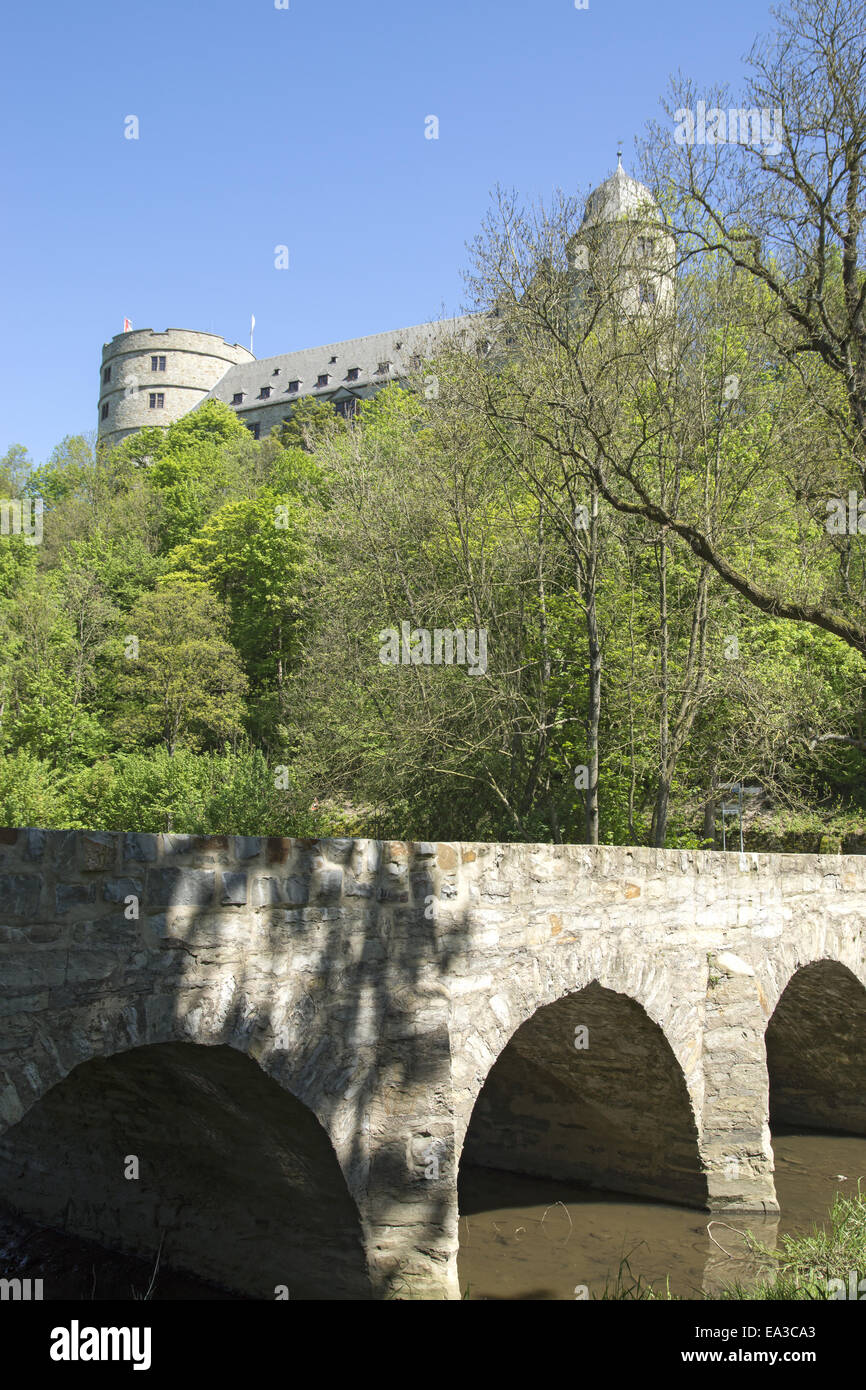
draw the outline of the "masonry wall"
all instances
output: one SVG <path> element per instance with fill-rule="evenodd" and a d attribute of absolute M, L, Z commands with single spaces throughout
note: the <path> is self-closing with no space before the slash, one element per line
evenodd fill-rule
<path fill-rule="evenodd" d="M 368 1290 L 376 1297 L 457 1297 L 457 1174 L 462 1153 L 492 1163 L 505 1147 L 600 1186 L 612 1176 L 624 1190 L 667 1192 L 721 1211 L 775 1212 L 765 1031 L 781 997 L 812 963 L 833 962 L 847 973 L 835 1027 L 810 1035 L 812 1090 L 793 1064 L 802 1039 L 781 1010 L 770 1057 L 784 1108 L 799 1087 L 801 1117 L 813 1114 L 833 1057 L 856 1057 L 865 971 L 866 863 L 863 857 L 717 854 L 606 847 L 295 840 L 27 830 L 0 831 L 0 1129 L 5 1129 L 0 1182 L 30 1206 L 41 1183 L 53 1189 L 54 1215 L 70 1169 L 82 1174 L 87 1138 L 136 1107 L 121 1100 L 123 1069 L 110 1069 L 77 1106 L 60 1087 L 39 1117 L 36 1106 L 80 1065 L 126 1057 L 149 1114 L 173 1085 L 133 1058 L 175 1043 L 221 1057 L 230 1049 L 309 1113 L 326 1136 L 359 1221 Z M 69 1229 L 83 1212 L 88 1233 L 102 1226 L 134 1247 L 157 1209 L 108 1208 L 105 1170 L 96 1165 L 73 1194 Z M 265 1092 L 250 1111 L 224 1086 L 213 1150 L 236 1176 L 243 1166 L 231 1146 L 231 1127 L 268 1129 Z M 207 1204 L 168 1165 L 160 1181 L 161 1201 L 191 1201 L 183 1261 L 194 1262 Z M 291 1129 L 301 1112 L 288 1107 L 277 1161 L 328 1170 Z M 584 1055 L 573 1048 L 573 1026 L 589 1021 L 590 1046 Z M 853 1084 L 843 1094 L 846 1125 L 861 1081 L 846 1062 Z M 212 1084 L 205 1066 L 192 1090 Z M 272 1250 L 291 1256 L 271 1230 Z M 827 1002 L 814 992 L 813 1014 Z"/>
<path fill-rule="evenodd" d="M 195 407 L 235 363 L 255 361 L 253 354 L 239 344 L 230 344 L 216 335 L 188 330 L 168 329 L 162 333 L 143 328 L 116 335 L 102 350 L 97 434 L 109 444 L 115 444 L 134 431 L 149 426 L 168 426 Z M 150 393 L 163 393 L 165 403 L 161 409 L 149 408 Z M 151 356 L 166 356 L 166 370 L 152 371 Z M 103 381 L 106 368 L 111 372 L 109 382 Z M 104 406 L 107 410 L 106 418 L 102 419 Z"/>

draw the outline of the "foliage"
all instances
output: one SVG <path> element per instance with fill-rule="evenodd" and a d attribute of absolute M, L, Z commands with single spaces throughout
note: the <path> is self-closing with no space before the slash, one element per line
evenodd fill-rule
<path fill-rule="evenodd" d="M 801 151 L 789 136 L 773 159 L 735 141 L 709 148 L 651 138 L 646 153 L 661 211 L 651 235 L 678 260 L 674 314 L 662 294 L 636 311 L 623 293 L 648 228 L 625 220 L 601 236 L 574 197 L 529 209 L 501 191 L 473 249 L 469 288 L 489 322 L 489 351 L 467 338 L 444 347 L 405 388 L 391 384 L 347 421 L 321 400 L 299 400 L 284 426 L 258 442 L 229 406 L 208 400 L 166 429 L 144 429 L 110 449 L 70 435 L 38 466 L 17 443 L 0 460 L 0 481 L 9 498 L 43 498 L 43 544 L 0 535 L 0 741 L 7 814 L 51 823 L 217 829 L 283 827 L 414 838 L 627 842 L 686 848 L 719 845 L 725 784 L 744 782 L 762 789 L 747 811 L 746 843 L 784 849 L 862 847 L 866 818 L 866 543 L 863 530 L 827 527 L 828 503 L 866 489 L 866 333 L 862 311 L 866 112 L 857 19 L 806 0 L 781 17 L 777 39 L 753 53 L 753 107 L 779 106 L 809 134 Z M 407 634 L 458 632 L 486 642 L 484 664 L 431 662 L 401 646 Z M 400 633 L 396 665 L 380 655 L 388 629 Z M 693 94 L 681 80 L 674 105 L 691 108 Z M 834 100 L 815 104 L 816 72 Z"/>

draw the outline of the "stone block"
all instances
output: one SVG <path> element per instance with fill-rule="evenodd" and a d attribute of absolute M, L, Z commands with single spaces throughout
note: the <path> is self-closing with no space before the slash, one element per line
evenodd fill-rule
<path fill-rule="evenodd" d="M 80 865 L 82 872 L 96 872 L 109 870 L 114 867 L 116 846 L 114 836 L 109 834 L 82 834 L 80 838 Z"/>
<path fill-rule="evenodd" d="M 17 916 L 34 916 L 38 914 L 42 883 L 41 875 L 12 874 L 0 874 L 0 910 L 4 915 Z"/>
<path fill-rule="evenodd" d="M 47 832 L 39 829 L 28 829 L 25 833 L 25 857 L 32 860 L 40 860 L 43 856 L 46 843 Z"/>
<path fill-rule="evenodd" d="M 196 836 L 164 833 L 162 837 L 163 852 L 165 857 L 176 857 L 190 854 L 197 845 Z"/>
<path fill-rule="evenodd" d="M 263 842 L 261 837 L 255 836 L 233 836 L 232 841 L 232 847 L 235 858 L 239 860 L 245 860 L 259 856 L 262 851 Z"/>
<path fill-rule="evenodd" d="M 242 906 L 247 904 L 247 875 L 243 872 L 224 872 L 222 876 L 222 889 L 221 902 L 225 905 Z"/>
<path fill-rule="evenodd" d="M 210 905 L 214 893 L 216 877 L 214 871 L 182 868 L 161 868 L 148 871 L 146 889 L 148 909 L 163 907 L 204 907 Z"/>
<path fill-rule="evenodd" d="M 139 862 L 153 862 L 157 859 L 158 841 L 156 834 L 127 833 L 124 838 L 124 859 Z"/>
<path fill-rule="evenodd" d="M 113 903 L 123 903 L 128 896 L 135 896 L 141 899 L 144 894 L 144 885 L 143 880 L 130 877 L 124 878 L 109 878 L 104 880 L 102 897 L 106 901 Z"/>

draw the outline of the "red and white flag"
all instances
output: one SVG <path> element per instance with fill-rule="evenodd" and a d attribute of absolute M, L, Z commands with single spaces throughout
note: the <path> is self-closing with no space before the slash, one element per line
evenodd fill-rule
<path fill-rule="evenodd" d="M 123 325 L 123 332 L 131 331 L 132 327 L 131 321 L 127 318 L 124 318 Z"/>

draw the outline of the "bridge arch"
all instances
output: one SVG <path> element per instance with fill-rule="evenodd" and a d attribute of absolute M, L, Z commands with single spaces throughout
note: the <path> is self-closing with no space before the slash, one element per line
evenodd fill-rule
<path fill-rule="evenodd" d="M 825 955 L 794 965 L 768 1019 L 765 1038 L 770 1097 L 769 1106 L 771 1126 L 792 1125 L 866 1134 L 866 986 L 859 973 L 837 958 Z"/>
<path fill-rule="evenodd" d="M 187 964 L 187 954 L 174 950 L 168 965 L 164 956 L 143 951 L 112 923 L 112 980 L 108 988 L 93 954 L 81 951 L 80 978 L 56 991 L 59 1007 L 47 1009 L 26 997 L 13 999 L 11 1014 L 4 1019 L 4 1032 L 15 1029 L 17 1045 L 0 1056 L 0 1137 L 82 1064 L 118 1056 L 135 1049 L 185 1043 L 206 1047 L 225 1046 L 254 1059 L 263 1073 L 310 1110 L 329 1137 L 355 1202 L 363 1198 L 365 1174 L 351 1141 L 352 1123 L 374 1080 L 365 1074 L 349 1100 L 339 1086 L 343 1071 L 340 1057 L 313 1058 L 319 1040 L 309 1025 L 317 1009 L 301 975 L 281 979 L 279 991 L 267 990 L 268 981 L 251 981 L 240 968 L 215 970 L 205 979 Z M 34 969 L 43 982 L 53 985 L 55 972 L 69 968 L 63 953 L 55 951 Z M 118 989 L 113 979 L 136 970 L 134 988 Z M 196 947 L 199 923 L 193 922 L 187 939 Z"/>
<path fill-rule="evenodd" d="M 503 994 L 489 1001 L 501 1025 L 500 1045 L 463 1118 L 458 1155 L 462 1163 L 579 1182 L 700 1207 L 707 1206 L 707 1184 L 701 1161 L 696 1109 L 687 1076 L 663 1028 L 644 1002 L 599 980 L 595 973 L 586 983 L 554 993 L 555 997 L 528 1009 L 508 1031 L 502 1025 L 510 1010 Z M 638 982 L 639 992 L 655 993 L 656 977 Z"/>
<path fill-rule="evenodd" d="M 80 1063 L 0 1136 L 0 1198 L 14 1209 L 38 1221 L 131 1254 L 153 1258 L 163 1242 L 162 1263 L 265 1300 L 283 1285 L 291 1298 L 367 1298 L 370 1292 L 360 1218 L 328 1135 L 310 1108 L 235 1047 L 175 1041 L 132 1047 Z"/>

